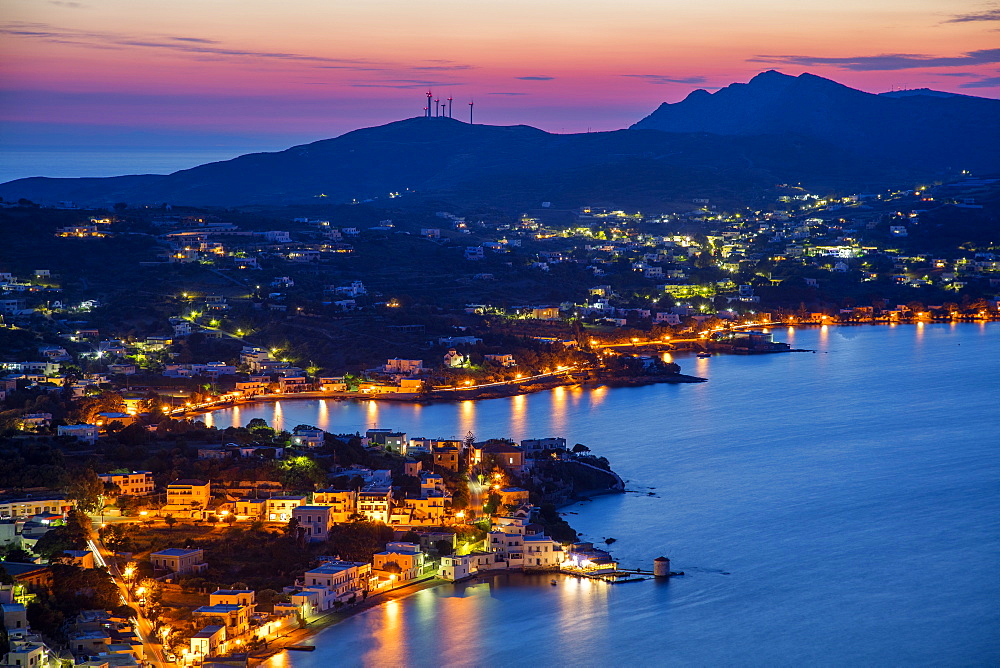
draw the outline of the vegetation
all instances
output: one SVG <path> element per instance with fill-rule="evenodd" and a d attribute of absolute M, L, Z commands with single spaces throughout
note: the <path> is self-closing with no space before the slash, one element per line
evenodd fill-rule
<path fill-rule="evenodd" d="M 46 561 L 57 561 L 65 551 L 86 549 L 90 533 L 90 518 L 79 510 L 70 510 L 65 525 L 55 527 L 41 536 L 35 544 L 34 551 Z"/>
<path fill-rule="evenodd" d="M 63 621 L 74 618 L 81 610 L 99 609 L 117 611 L 120 607 L 119 590 L 106 570 L 101 568 L 85 569 L 76 566 L 56 563 L 50 566 L 53 578 L 52 594 L 41 593 L 27 607 L 27 614 L 29 623 L 33 629 L 51 638 L 65 639 Z"/>

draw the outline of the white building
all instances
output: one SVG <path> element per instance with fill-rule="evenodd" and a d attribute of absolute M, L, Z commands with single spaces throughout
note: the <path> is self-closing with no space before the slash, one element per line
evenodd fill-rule
<path fill-rule="evenodd" d="M 372 569 L 372 564 L 361 562 L 353 562 L 333 560 L 329 560 L 312 570 L 305 572 L 302 579 L 303 587 L 322 589 L 323 593 L 322 603 L 318 608 L 322 610 L 331 608 L 335 602 L 345 602 L 354 597 L 361 596 L 363 592 L 368 591 Z"/>
<path fill-rule="evenodd" d="M 145 496 L 153 493 L 155 489 L 155 485 L 152 472 L 145 471 L 127 473 L 110 473 L 97 476 L 105 482 L 117 485 L 120 491 L 120 495 L 129 496 Z"/>
<path fill-rule="evenodd" d="M 167 570 L 179 574 L 200 573 L 207 569 L 208 564 L 204 562 L 204 553 L 203 549 L 168 548 L 150 554 L 150 560 L 155 570 Z"/>
<path fill-rule="evenodd" d="M 80 441 L 93 445 L 98 441 L 99 430 L 98 426 L 90 424 L 78 424 L 76 425 L 62 425 L 57 427 L 57 435 L 73 437 Z"/>
<path fill-rule="evenodd" d="M 479 555 L 473 554 L 459 556 L 455 555 L 441 557 L 438 573 L 438 577 L 451 581 L 459 581 L 472 576 L 478 571 L 478 567 Z"/>
<path fill-rule="evenodd" d="M 306 540 L 310 542 L 322 542 L 328 540 L 330 528 L 336 524 L 334 511 L 332 506 L 320 505 L 302 505 L 293 509 L 292 517 L 298 521 L 299 527 L 305 531 Z"/>
<path fill-rule="evenodd" d="M 306 447 L 310 448 L 319 447 L 323 445 L 325 441 L 325 432 L 320 429 L 312 427 L 313 428 L 297 428 L 293 431 L 291 441 L 292 445 L 299 447 Z"/>
<path fill-rule="evenodd" d="M 358 495 L 358 512 L 368 520 L 388 524 L 392 505 L 392 488 L 387 486 L 376 486 L 372 485 L 363 489 Z"/>

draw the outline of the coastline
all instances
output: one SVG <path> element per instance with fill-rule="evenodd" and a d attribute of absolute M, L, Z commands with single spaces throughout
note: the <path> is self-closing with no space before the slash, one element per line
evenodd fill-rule
<path fill-rule="evenodd" d="M 431 576 L 370 597 L 346 610 L 326 612 L 306 624 L 305 628 L 297 628 L 271 643 L 266 649 L 248 655 L 248 666 L 259 665 L 276 655 L 287 650 L 288 646 L 294 646 L 312 638 L 325 629 L 336 625 L 356 615 L 391 601 L 403 599 L 427 589 L 449 583 L 447 581 Z"/>
<path fill-rule="evenodd" d="M 315 664 L 315 659 L 322 657 L 321 652 L 327 652 L 332 656 L 336 656 L 339 650 L 338 646 L 347 638 L 354 637 L 351 632 L 357 629 L 371 629 L 376 631 L 383 627 L 380 621 L 386 614 L 384 610 L 380 610 L 373 615 L 356 620 L 346 627 L 339 628 L 324 635 L 321 641 L 317 639 L 316 632 L 321 631 L 338 623 L 340 621 L 328 620 L 318 620 L 309 626 L 307 632 L 295 637 L 305 639 L 299 641 L 309 644 L 314 644 L 318 647 L 313 657 L 296 657 L 291 652 L 287 652 L 276 659 L 272 659 L 273 665 L 284 661 L 285 663 L 281 665 Z M 435 599 L 439 596 L 448 596 L 450 588 L 436 590 L 430 594 L 420 597 L 415 598 L 414 601 L 410 601 L 401 607 L 401 614 L 405 615 L 414 614 L 414 610 L 421 608 L 424 604 L 424 599 Z M 574 526 L 578 521 L 583 522 L 584 518 L 592 520 L 594 513 L 600 509 L 595 508 L 591 509 L 592 504 L 585 504 L 570 509 L 579 511 L 581 518 L 577 521 L 572 514 L 566 517 Z M 701 578 L 697 583 L 700 586 L 707 582 L 707 586 L 711 586 L 713 581 L 712 578 L 720 578 L 719 574 L 714 571 L 700 571 L 693 569 L 695 574 L 694 578 Z M 619 541 L 618 546 L 612 546 L 612 552 L 626 552 L 625 547 L 618 547 L 629 544 L 624 541 L 632 537 L 616 531 L 609 534 L 617 537 Z M 589 522 L 580 527 L 587 531 L 591 539 L 599 539 L 607 534 L 600 531 L 601 529 L 587 528 Z M 622 516 L 627 516 L 625 512 L 631 512 L 632 508 L 644 505 L 645 499 L 640 499 L 622 511 Z M 665 595 L 658 598 L 651 599 L 654 603 L 668 605 L 672 599 Z M 353 609 L 344 613 L 344 619 L 357 613 L 363 611 L 363 609 Z M 380 605 L 382 601 L 389 601 L 388 596 L 379 596 L 377 601 L 373 603 L 372 607 Z M 607 506 L 619 506 L 617 497 L 613 500 L 603 502 Z M 628 610 L 623 611 L 616 609 L 614 617 L 627 616 Z M 550 590 L 547 577 L 540 584 L 546 590 Z M 737 564 L 726 563 L 719 564 L 720 568 L 731 568 Z M 779 588 L 781 584 L 781 578 L 772 578 Z M 645 489 L 636 492 L 636 496 L 645 496 Z M 616 634 L 623 634 L 622 628 L 618 627 L 614 628 Z M 572 506 L 572 501 L 559 507 L 566 510 L 567 506 Z M 699 628 L 695 628 L 690 634 L 696 637 Z M 963 350 L 967 348 L 966 342 L 962 339 L 961 347 Z M 561 588 L 551 587 L 553 593 L 561 591 Z M 675 591 L 678 589 L 675 585 L 674 590 L 675 599 L 681 592 Z M 659 587 L 656 591 L 667 591 L 667 587 Z M 744 374 L 744 376 L 752 380 L 753 374 Z M 962 352 L 955 348 L 947 348 L 953 352 Z M 736 363 L 731 361 L 731 366 L 743 366 Z M 693 571 L 686 568 L 681 568 L 677 570 L 688 570 L 690 574 Z M 662 486 L 662 483 L 649 482 L 650 485 L 659 484 Z M 632 641 L 632 637 L 625 634 L 625 637 Z M 910 333 L 912 337 L 915 330 L 911 329 Z M 633 623 L 633 619 L 629 617 L 629 623 Z M 711 386 L 705 386 L 702 390 L 708 389 Z M 691 621 L 685 621 L 690 627 Z M 742 458 L 738 453 L 736 459 Z M 688 580 L 688 582 L 694 582 L 693 578 Z M 683 605 L 678 605 L 677 608 L 683 608 Z M 275 652 L 283 651 L 276 648 Z M 764 562 L 767 560 L 758 560 L 758 562 Z M 406 656 L 416 656 L 411 653 Z M 851 522 L 849 516 L 846 521 Z M 289 644 L 296 644 L 292 640 Z M 908 340 L 911 337 L 902 337 Z M 428 584 L 427 589 L 433 585 Z M 724 513 L 720 512 L 720 518 Z M 708 565 L 717 566 L 714 563 Z M 652 589 L 651 585 L 646 589 Z M 678 614 L 674 610 L 672 614 Z M 417 590 L 414 587 L 414 594 Z M 888 328 L 884 331 L 888 333 Z M 857 344 L 859 348 L 863 346 Z M 772 385 L 777 385 L 777 383 L 772 383 Z M 712 388 L 713 393 L 716 388 Z M 660 505 L 665 505 L 665 501 Z M 669 556 L 673 557 L 675 555 L 671 554 Z M 689 565 L 685 562 L 684 566 Z"/>
<path fill-rule="evenodd" d="M 259 665 L 282 652 L 288 651 L 288 647 L 300 645 L 316 636 L 325 629 L 336 625 L 356 615 L 389 602 L 403 599 L 425 590 L 452 583 L 433 575 L 370 597 L 346 610 L 332 611 L 326 612 L 310 622 L 303 628 L 294 629 L 284 636 L 274 641 L 265 649 L 248 656 L 248 666 Z M 596 488 L 583 491 L 580 495 L 566 499 L 555 507 L 560 510 L 578 504 L 589 502 L 600 496 L 626 493 L 624 488 Z M 469 582 L 485 581 L 494 576 L 514 572 L 507 570 L 488 570 L 479 572 L 464 581 Z M 559 569 L 545 569 L 533 573 L 562 574 Z M 620 481 L 620 477 L 612 471 L 608 472 Z"/>
<path fill-rule="evenodd" d="M 283 401 L 329 399 L 340 401 L 360 400 L 380 402 L 430 404 L 513 397 L 542 392 L 559 387 L 601 387 L 629 387 L 663 383 L 672 384 L 703 383 L 709 379 L 683 374 L 670 374 L 658 376 L 640 376 L 587 380 L 550 381 L 521 384 L 500 388 L 457 390 L 427 394 L 405 393 L 369 394 L 355 392 L 307 391 L 288 394 L 262 394 L 239 401 L 222 403 L 216 405 L 194 408 L 172 414 L 178 417 L 194 417 L 237 406 Z"/>
<path fill-rule="evenodd" d="M 581 379 L 570 377 L 564 379 L 514 384 L 500 388 L 458 390 L 428 394 L 404 393 L 369 394 L 357 392 L 311 391 L 288 394 L 262 394 L 236 401 L 189 409 L 170 414 L 181 419 L 192 418 L 237 406 L 281 401 L 330 399 L 340 401 L 358 400 L 380 402 L 425 404 L 444 403 L 455 403 L 463 401 L 513 397 L 542 392 L 559 387 L 635 387 L 658 383 L 675 384 L 708 382 L 705 378 L 679 373 L 660 376 L 632 376 L 628 377 Z M 927 324 L 956 324 L 956 322 L 932 322 L 919 320 L 911 322 L 786 323 L 772 323 L 759 326 L 768 329 L 775 329 L 783 327 L 804 328 L 876 326 L 874 327 L 919 326 Z M 970 324 L 994 322 L 988 318 L 961 321 L 957 324 Z M 777 352 L 814 352 L 803 348 Z M 715 351 L 727 354 L 741 354 L 727 351 Z"/>

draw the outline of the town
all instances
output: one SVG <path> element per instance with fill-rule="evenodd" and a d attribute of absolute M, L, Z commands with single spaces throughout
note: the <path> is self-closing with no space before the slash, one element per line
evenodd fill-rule
<path fill-rule="evenodd" d="M 396 210 L 392 221 L 371 203 L 332 207 L 336 217 L 279 219 L 231 212 L 186 213 L 120 207 L 89 217 L 72 208 L 36 208 L 27 203 L 7 203 L 4 215 L 35 222 L 39 231 L 11 236 L 12 253 L 0 272 L 4 393 L 27 387 L 47 393 L 69 387 L 77 398 L 110 388 L 124 392 L 126 411 L 118 404 L 110 412 L 134 414 L 141 401 L 162 401 L 166 413 L 262 397 L 303 393 L 427 400 L 522 392 L 562 384 L 680 373 L 663 352 L 734 349 L 733 331 L 792 325 L 942 322 L 996 318 L 1000 283 L 1000 264 L 988 222 L 1000 191 L 1000 182 L 968 176 L 958 181 L 903 190 L 822 197 L 795 186 L 777 187 L 773 200 L 741 208 L 699 197 L 668 214 L 644 214 L 590 207 L 565 212 L 545 205 L 511 219 L 493 212 L 476 216 L 428 210 Z M 128 287 L 104 267 L 116 267 L 131 276 Z M 950 239 L 983 239 L 950 245 Z"/>
<path fill-rule="evenodd" d="M 245 662 L 301 638 L 299 631 L 377 600 L 380 594 L 416 585 L 458 581 L 493 571 L 557 571 L 612 581 L 623 576 L 609 552 L 580 541 L 555 508 L 584 495 L 623 490 L 624 484 L 604 460 L 579 443 L 570 448 L 563 438 L 476 441 L 472 434 L 459 441 L 412 437 L 386 428 L 335 436 L 305 425 L 279 433 L 257 418 L 244 428 L 212 430 L 199 423 L 164 421 L 140 445 L 124 430 L 111 429 L 94 439 L 83 433 L 53 437 L 65 450 L 65 470 L 28 473 L 22 493 L 0 499 L 0 527 L 5 527 L 2 597 L 7 665 L 133 666 L 167 662 L 196 666 L 223 655 Z M 31 439 L 14 441 L 23 458 L 38 457 L 44 426 Z M 158 465 L 151 471 L 108 467 L 138 457 Z M 64 487 L 35 485 L 52 480 L 66 480 Z"/>
<path fill-rule="evenodd" d="M 334 434 L 305 423 L 286 430 L 259 418 L 223 429 L 212 426 L 212 411 L 242 402 L 296 398 L 428 402 L 509 396 L 566 385 L 621 385 L 704 381 L 682 373 L 681 361 L 696 356 L 790 352 L 774 335 L 788 327 L 984 322 L 999 317 L 1000 260 L 989 222 L 1000 196 L 1000 181 L 964 175 L 960 180 L 875 193 L 820 194 L 787 184 L 751 204 L 700 196 L 653 214 L 595 206 L 560 211 L 547 202 L 513 217 L 494 210 L 451 212 L 406 202 L 411 193 L 356 204 L 250 211 L 115 206 L 106 211 L 6 202 L 0 210 L 6 254 L 0 267 L 0 512 L 5 664 L 27 666 L 200 665 L 224 658 L 226 665 L 246 665 L 284 647 L 307 649 L 308 633 L 402 591 L 502 572 L 557 572 L 614 583 L 638 576 L 597 543 L 583 541 L 558 510 L 569 502 L 626 487 L 606 459 L 562 438 L 453 438 L 376 428 Z M 657 575 L 669 575 L 669 560 L 656 561 Z"/>

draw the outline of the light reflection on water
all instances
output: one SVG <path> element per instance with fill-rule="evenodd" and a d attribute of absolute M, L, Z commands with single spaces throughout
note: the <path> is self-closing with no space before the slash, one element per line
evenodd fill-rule
<path fill-rule="evenodd" d="M 392 627 L 383 613 L 359 615 L 320 634 L 316 653 L 288 655 L 295 668 L 330 665 L 499 666 L 631 663 L 638 665 L 1000 665 L 1000 587 L 994 570 L 1000 549 L 1000 451 L 995 444 L 1000 381 L 1000 323 L 914 326 L 795 328 L 785 340 L 818 353 L 698 358 L 684 352 L 673 355 L 684 371 L 709 378 L 709 383 L 619 388 L 572 389 L 466 404 L 380 405 L 380 424 L 414 434 L 446 437 L 472 429 L 478 438 L 563 436 L 607 457 L 635 493 L 603 497 L 567 508 L 567 518 L 589 541 L 617 538 L 611 549 L 624 565 L 647 567 L 662 553 L 688 575 L 665 584 L 650 582 L 610 586 L 586 581 L 501 577 L 483 594 L 459 596 L 474 587 L 447 585 L 398 602 L 403 621 Z M 357 402 L 330 403 L 334 432 L 364 429 L 368 408 Z M 283 401 L 286 426 L 315 421 L 317 402 Z M 274 418 L 271 406 L 248 405 L 241 416 Z M 215 423 L 225 427 L 227 411 L 219 411 Z"/>

